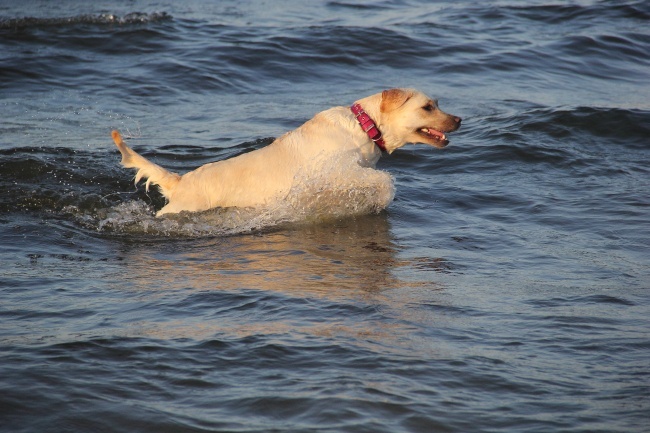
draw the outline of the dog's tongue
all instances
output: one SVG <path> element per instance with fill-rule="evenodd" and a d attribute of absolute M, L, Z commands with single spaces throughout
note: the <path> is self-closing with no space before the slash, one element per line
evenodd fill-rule
<path fill-rule="evenodd" d="M 445 140 L 446 139 L 446 135 L 444 133 L 431 128 L 424 128 L 423 130 L 429 135 L 437 138 L 441 140 Z"/>

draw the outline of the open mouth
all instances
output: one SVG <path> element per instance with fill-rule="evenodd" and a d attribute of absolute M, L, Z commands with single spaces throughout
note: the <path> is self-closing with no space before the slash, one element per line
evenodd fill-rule
<path fill-rule="evenodd" d="M 440 131 L 428 127 L 424 127 L 417 130 L 417 132 L 425 137 L 429 140 L 433 142 L 432 144 L 436 145 L 445 146 L 449 143 L 449 141 L 444 133 Z"/>

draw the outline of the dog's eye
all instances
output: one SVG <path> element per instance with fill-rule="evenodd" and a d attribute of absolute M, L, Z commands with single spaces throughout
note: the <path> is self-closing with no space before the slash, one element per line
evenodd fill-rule
<path fill-rule="evenodd" d="M 426 111 L 430 112 L 434 111 L 435 107 L 434 108 L 433 104 L 428 104 L 423 107 L 422 108 Z"/>

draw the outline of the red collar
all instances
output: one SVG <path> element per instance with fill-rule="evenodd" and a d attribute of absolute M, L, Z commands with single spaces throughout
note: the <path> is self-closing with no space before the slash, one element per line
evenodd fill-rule
<path fill-rule="evenodd" d="M 386 146 L 381 133 L 375 123 L 370 117 L 363 109 L 360 104 L 356 103 L 350 107 L 352 112 L 355 116 L 360 125 L 363 130 L 368 136 L 382 151 L 386 151 Z"/>

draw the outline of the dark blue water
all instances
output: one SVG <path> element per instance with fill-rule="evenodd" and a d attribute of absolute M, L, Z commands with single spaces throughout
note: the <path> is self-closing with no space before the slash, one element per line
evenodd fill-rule
<path fill-rule="evenodd" d="M 647 1 L 518 2 L 340 1 L 113 2 L 0 1 L 0 432 L 650 432 L 650 8 Z M 286 204 L 272 211 L 229 210 L 156 219 L 153 213 L 164 204 L 158 192 L 133 187 L 132 172 L 122 169 L 109 131 L 120 128 L 136 151 L 179 173 L 263 146 L 321 111 L 393 87 L 416 87 L 439 99 L 442 110 L 464 117 L 463 126 L 445 150 L 411 144 L 382 159 L 378 167 L 394 176 L 395 199 L 385 211 L 371 207 L 374 192 L 356 188 L 323 201 L 304 184 Z"/>

